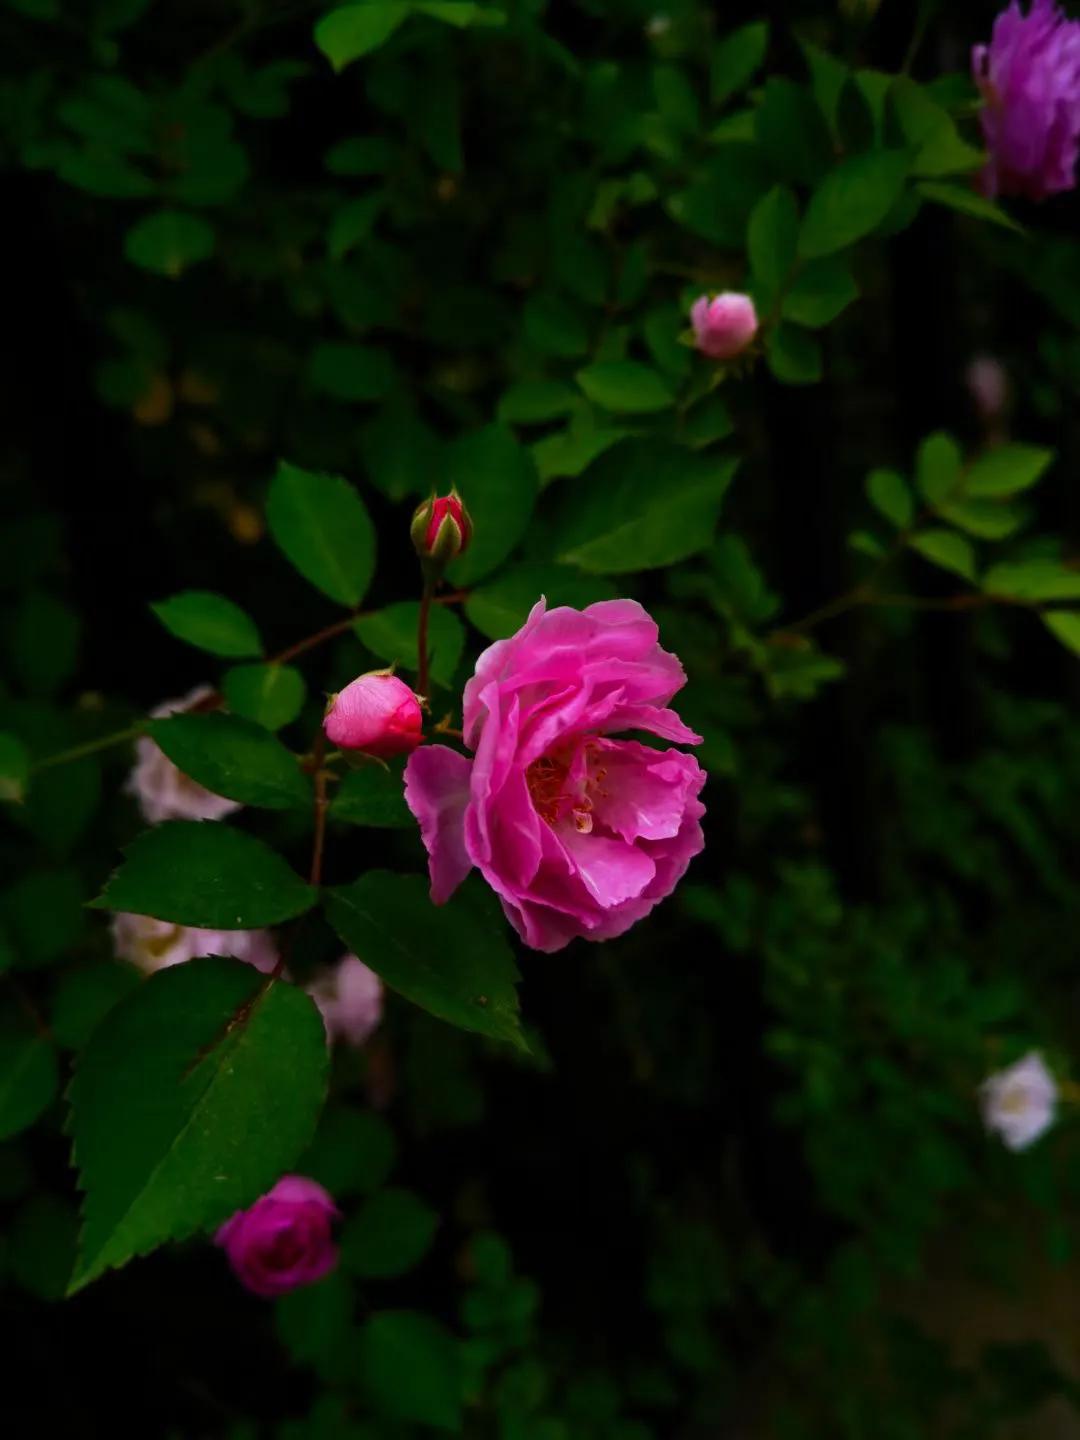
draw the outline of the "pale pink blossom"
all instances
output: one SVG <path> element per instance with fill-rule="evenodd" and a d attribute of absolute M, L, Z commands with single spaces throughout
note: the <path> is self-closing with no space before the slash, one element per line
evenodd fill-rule
<path fill-rule="evenodd" d="M 987 423 L 999 418 L 1008 400 L 1009 388 L 1008 376 L 1000 361 L 991 355 L 979 355 L 972 358 L 965 371 L 965 383 L 980 417 Z"/>
<path fill-rule="evenodd" d="M 1032 1051 L 1015 1063 L 985 1080 L 980 1089 L 983 1118 L 987 1129 L 998 1134 L 1008 1148 L 1017 1151 L 1025 1149 L 1041 1136 L 1053 1123 L 1058 1095 L 1058 1086 L 1039 1052 Z"/>
<path fill-rule="evenodd" d="M 238 802 L 212 793 L 183 773 L 147 735 L 136 740 L 136 763 L 124 788 L 135 796 L 144 817 L 152 825 L 171 819 L 218 820 L 240 808 Z M 213 694 L 211 687 L 198 687 L 182 698 L 164 702 L 151 712 L 154 719 L 189 710 Z"/>
<path fill-rule="evenodd" d="M 246 1288 L 263 1297 L 274 1298 L 321 1279 L 337 1266 L 338 1250 L 333 1238 L 333 1224 L 341 1215 L 329 1193 L 312 1178 L 287 1174 L 248 1209 L 236 1213 L 217 1230 L 214 1243 L 223 1249 L 236 1276 Z"/>
<path fill-rule="evenodd" d="M 563 606 L 548 612 L 542 598 L 518 633 L 483 652 L 464 693 L 464 738 L 472 757 L 443 746 L 423 747 L 406 766 L 406 800 L 418 821 L 429 856 L 432 899 L 444 904 L 474 865 L 499 896 L 506 914 L 528 946 L 551 953 L 578 936 L 600 941 L 622 934 L 671 892 L 702 845 L 700 792 L 706 776 L 695 760 L 679 750 L 606 737 L 635 729 L 685 744 L 701 741 L 666 705 L 687 678 L 678 659 L 659 647 L 657 626 L 642 607 L 632 600 L 603 601 L 580 611 Z"/>
<path fill-rule="evenodd" d="M 380 1023 L 383 1003 L 383 986 L 378 976 L 355 955 L 345 955 L 337 964 L 322 970 L 306 988 L 322 1015 L 329 1044 L 339 1040 L 356 1047 L 362 1046 Z"/>
<path fill-rule="evenodd" d="M 411 752 L 422 740 L 422 713 L 417 696 L 403 681 L 387 671 L 376 671 L 360 676 L 331 698 L 324 719 L 325 733 L 332 743 L 343 749 L 360 751 L 377 758 L 386 759 Z"/>
<path fill-rule="evenodd" d="M 262 973 L 269 973 L 277 962 L 278 952 L 274 937 L 268 929 L 223 931 L 184 926 L 142 915 L 120 912 L 113 917 L 112 931 L 115 954 L 148 974 L 201 956 L 214 955 L 234 957 L 252 965 Z"/>
<path fill-rule="evenodd" d="M 743 352 L 753 340 L 758 328 L 758 319 L 753 301 L 749 295 L 737 292 L 724 292 L 711 298 L 704 294 L 696 300 L 691 308 L 690 316 L 697 349 L 707 357 L 718 360 L 729 360 Z"/>

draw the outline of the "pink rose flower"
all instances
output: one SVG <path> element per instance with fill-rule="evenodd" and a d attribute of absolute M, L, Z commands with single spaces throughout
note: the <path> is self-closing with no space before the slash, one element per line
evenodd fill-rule
<path fill-rule="evenodd" d="M 749 295 L 736 292 L 724 292 L 712 298 L 704 295 L 694 302 L 690 314 L 697 349 L 707 357 L 718 360 L 732 359 L 744 351 L 754 338 L 758 327 L 758 319 L 753 301 Z"/>
<path fill-rule="evenodd" d="M 120 912 L 113 917 L 112 930 L 115 954 L 148 974 L 202 956 L 212 955 L 231 956 L 250 964 L 263 973 L 270 973 L 278 960 L 278 950 L 271 932 L 265 929 L 221 931 L 184 926 L 142 915 Z"/>
<path fill-rule="evenodd" d="M 355 955 L 345 955 L 336 966 L 327 968 L 308 985 L 307 990 L 322 1015 L 329 1044 L 339 1040 L 355 1047 L 362 1046 L 381 1021 L 383 998 L 383 986 L 378 976 Z"/>
<path fill-rule="evenodd" d="M 360 751 L 377 758 L 385 759 L 413 751 L 422 741 L 422 714 L 418 698 L 405 683 L 389 672 L 370 672 L 357 678 L 331 699 L 324 720 L 326 736 L 339 748 Z"/>
<path fill-rule="evenodd" d="M 639 604 L 630 600 L 603 601 L 580 611 L 563 606 L 548 612 L 542 598 L 518 633 L 484 651 L 464 693 L 464 739 L 475 754 L 471 759 L 443 746 L 428 746 L 412 755 L 405 771 L 406 799 L 419 824 L 429 855 L 432 900 L 442 905 L 475 865 L 500 898 L 505 912 L 528 946 L 551 953 L 578 937 L 603 940 L 622 934 L 671 892 L 702 845 L 700 792 L 706 776 L 695 760 L 683 752 L 605 736 L 636 729 L 682 743 L 701 743 L 666 704 L 686 681 L 680 662 L 659 647 L 657 626 Z"/>
<path fill-rule="evenodd" d="M 248 1209 L 235 1214 L 217 1230 L 214 1243 L 224 1249 L 233 1271 L 244 1286 L 259 1296 L 272 1298 L 318 1281 L 336 1267 L 339 1252 L 333 1240 L 332 1225 L 341 1215 L 329 1194 L 317 1182 L 303 1176 L 287 1175 Z"/>
<path fill-rule="evenodd" d="M 184 774 L 148 736 L 142 736 L 136 742 L 136 763 L 124 788 L 136 797 L 140 810 L 148 823 L 157 824 L 170 819 L 218 820 L 240 808 L 237 802 L 214 794 Z M 198 687 L 182 698 L 164 702 L 150 713 L 156 718 L 188 710 L 214 693 L 210 687 Z"/>
<path fill-rule="evenodd" d="M 985 102 L 979 118 L 990 157 L 978 184 L 985 195 L 1021 195 L 1036 201 L 1073 188 L 1080 141 L 1080 21 L 1067 20 L 1053 0 L 1033 0 L 1026 16 L 1015 1 L 995 19 L 990 43 L 972 48 L 972 72 Z"/>

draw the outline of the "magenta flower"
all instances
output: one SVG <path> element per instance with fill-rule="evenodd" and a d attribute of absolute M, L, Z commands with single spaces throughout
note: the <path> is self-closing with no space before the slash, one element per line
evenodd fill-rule
<path fill-rule="evenodd" d="M 743 352 L 753 340 L 758 328 L 758 319 L 753 301 L 749 295 L 737 292 L 724 292 L 712 298 L 702 294 L 691 307 L 690 317 L 697 350 L 711 359 L 729 360 Z"/>
<path fill-rule="evenodd" d="M 377 758 L 385 759 L 412 751 L 422 741 L 422 714 L 418 698 L 405 683 L 389 672 L 379 671 L 361 675 L 330 700 L 324 720 L 325 735 L 336 745 L 343 749 L 360 751 Z"/>
<path fill-rule="evenodd" d="M 136 741 L 136 763 L 124 788 L 136 798 L 144 818 L 152 825 L 171 819 L 218 820 L 240 808 L 238 802 L 214 794 L 184 774 L 147 735 Z M 210 687 L 201 685 L 182 698 L 164 702 L 150 713 L 156 718 L 189 710 L 214 693 Z"/>
<path fill-rule="evenodd" d="M 120 912 L 111 921 L 115 956 L 132 963 L 147 974 L 202 956 L 231 956 L 250 964 L 262 973 L 270 973 L 278 960 L 278 951 L 273 935 L 266 929 L 223 931 L 184 926 L 142 915 Z"/>
<path fill-rule="evenodd" d="M 1026 16 L 1015 0 L 994 21 L 990 44 L 973 47 L 972 73 L 985 101 L 980 120 L 990 159 L 980 178 L 980 187 L 986 195 L 1021 195 L 1036 200 L 1073 188 L 1080 141 L 1080 22 L 1067 20 L 1052 0 L 1033 0 Z"/>
<path fill-rule="evenodd" d="M 269 1299 L 315 1282 L 327 1275 L 337 1265 L 338 1253 L 332 1234 L 333 1222 L 341 1216 L 330 1195 L 317 1182 L 303 1176 L 287 1175 L 247 1210 L 237 1212 L 217 1230 L 214 1243 L 224 1249 L 233 1271 L 248 1290 Z"/>
<path fill-rule="evenodd" d="M 564 607 L 547 612 L 542 598 L 518 633 L 484 651 L 464 692 L 464 742 L 476 752 L 471 759 L 443 746 L 428 746 L 412 755 L 406 768 L 406 797 L 428 850 L 432 900 L 443 904 L 474 865 L 500 897 L 504 910 L 526 944 L 541 951 L 557 951 L 577 936 L 601 941 L 622 934 L 671 892 L 704 842 L 699 821 L 705 810 L 697 797 L 706 776 L 694 759 L 680 751 L 605 737 L 633 729 L 683 743 L 701 743 L 666 704 L 686 681 L 680 662 L 659 647 L 657 626 L 639 604 L 630 600 L 603 601 L 580 611 Z"/>
<path fill-rule="evenodd" d="M 307 987 L 307 992 L 314 1001 L 322 1016 L 329 1044 L 339 1040 L 355 1047 L 362 1046 L 380 1023 L 382 1013 L 383 987 L 379 977 L 355 955 L 345 955 L 336 966 L 329 967 L 316 976 Z"/>

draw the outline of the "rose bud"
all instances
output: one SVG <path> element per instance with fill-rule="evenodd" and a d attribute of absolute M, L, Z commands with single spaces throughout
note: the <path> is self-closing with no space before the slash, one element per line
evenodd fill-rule
<path fill-rule="evenodd" d="M 743 352 L 753 340 L 758 328 L 758 319 L 753 301 L 748 295 L 736 292 L 724 292 L 712 298 L 702 295 L 692 306 L 690 316 L 696 348 L 707 357 L 717 360 L 729 360 Z"/>
<path fill-rule="evenodd" d="M 380 759 L 411 753 L 422 741 L 422 713 L 418 698 L 408 686 L 389 671 L 373 671 L 360 676 L 330 699 L 323 722 L 327 738 L 340 749 L 360 751 Z"/>
<path fill-rule="evenodd" d="M 339 1252 L 333 1240 L 332 1224 L 341 1216 L 330 1195 L 312 1179 L 288 1174 L 247 1210 L 237 1212 L 217 1230 L 214 1243 L 224 1249 L 232 1269 L 243 1285 L 257 1295 L 273 1298 L 318 1281 L 336 1267 Z"/>
<path fill-rule="evenodd" d="M 472 536 L 472 522 L 461 498 L 455 489 L 449 495 L 441 497 L 432 496 L 416 508 L 410 531 L 415 549 L 423 562 L 441 571 L 454 559 L 467 550 Z"/>

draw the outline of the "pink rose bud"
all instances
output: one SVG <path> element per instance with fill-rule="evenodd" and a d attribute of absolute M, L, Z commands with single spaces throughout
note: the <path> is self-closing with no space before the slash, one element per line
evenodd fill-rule
<path fill-rule="evenodd" d="M 472 537 L 472 523 L 461 497 L 453 489 L 448 496 L 428 498 L 415 510 L 410 532 L 414 546 L 423 561 L 441 570 L 455 558 L 467 550 Z"/>
<path fill-rule="evenodd" d="M 758 328 L 758 320 L 753 301 L 748 295 L 736 292 L 724 292 L 712 298 L 702 295 L 692 306 L 690 316 L 697 350 L 711 359 L 722 360 L 731 359 L 743 352 L 753 340 Z"/>
<path fill-rule="evenodd" d="M 243 1285 L 257 1295 L 273 1298 L 318 1281 L 336 1267 L 339 1252 L 333 1240 L 332 1225 L 341 1216 L 330 1195 L 316 1182 L 303 1176 L 287 1175 L 247 1210 L 236 1212 L 217 1232 L 214 1243 L 224 1249 L 232 1269 Z"/>
<path fill-rule="evenodd" d="M 418 698 L 406 684 L 388 671 L 376 671 L 361 675 L 330 700 L 324 719 L 325 732 L 330 741 L 341 749 L 356 750 L 381 759 L 411 753 L 422 741 L 422 714 Z"/>

